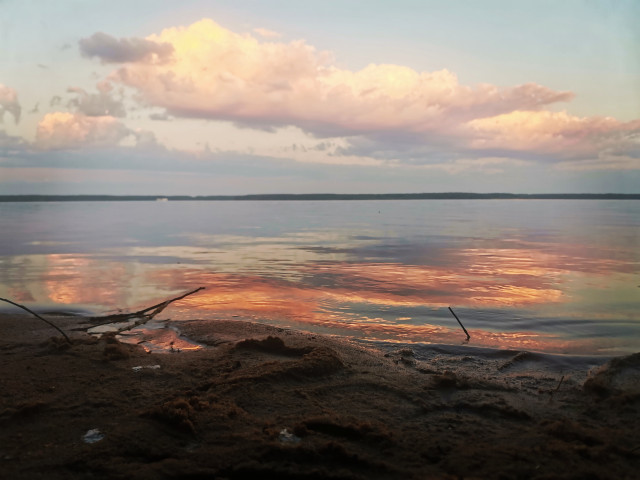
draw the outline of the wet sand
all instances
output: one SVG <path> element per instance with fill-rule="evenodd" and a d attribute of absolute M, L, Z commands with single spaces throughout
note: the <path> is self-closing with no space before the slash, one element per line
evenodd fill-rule
<path fill-rule="evenodd" d="M 28 315 L 0 315 L 0 470 L 4 478 L 19 479 L 107 478 L 124 479 L 200 478 L 355 479 L 436 478 L 637 478 L 640 455 L 640 354 L 615 359 L 554 357 L 524 352 L 486 351 L 480 349 L 357 343 L 236 320 L 177 322 L 181 333 L 207 347 L 196 351 L 181 350 L 168 354 L 149 354 L 139 346 L 122 343 L 109 335 L 98 339 L 76 330 L 84 320 L 76 317 L 49 317 L 74 339 L 69 347 L 50 327 Z"/>

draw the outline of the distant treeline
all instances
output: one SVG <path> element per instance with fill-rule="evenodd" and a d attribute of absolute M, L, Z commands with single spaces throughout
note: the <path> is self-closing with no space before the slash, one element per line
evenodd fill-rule
<path fill-rule="evenodd" d="M 191 196 L 130 195 L 0 195 L 0 202 L 67 202 L 72 201 L 79 202 L 102 201 L 156 201 L 160 200 L 181 201 L 293 201 L 363 200 L 432 200 L 455 199 L 488 199 L 539 199 L 562 200 L 640 200 L 640 194 L 544 194 L 478 193 L 449 192 L 445 193 L 376 194 L 269 194 L 247 195 Z"/>

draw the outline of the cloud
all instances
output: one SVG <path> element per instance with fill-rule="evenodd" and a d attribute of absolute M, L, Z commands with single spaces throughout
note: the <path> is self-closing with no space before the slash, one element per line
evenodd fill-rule
<path fill-rule="evenodd" d="M 21 107 L 18 101 L 16 90 L 0 83 L 0 123 L 3 123 L 5 111 L 13 116 L 16 124 L 20 121 L 21 111 Z"/>
<path fill-rule="evenodd" d="M 168 112 L 164 112 L 160 113 L 153 113 L 149 114 L 149 118 L 152 120 L 159 121 L 169 121 L 173 118 L 166 113 Z"/>
<path fill-rule="evenodd" d="M 433 169 L 444 171 L 450 174 L 458 174 L 462 172 L 475 172 L 492 175 L 504 173 L 506 169 L 517 167 L 527 166 L 529 162 L 522 160 L 500 157 L 482 157 L 480 158 L 461 158 L 448 162 L 439 163 L 431 165 L 423 165 L 422 168 Z"/>
<path fill-rule="evenodd" d="M 46 114 L 37 127 L 35 141 L 33 145 L 40 150 L 79 150 L 98 147 L 109 152 L 111 147 L 124 147 L 130 149 L 134 147 L 142 149 L 153 155 L 165 149 L 158 142 L 153 132 L 140 129 L 130 129 L 114 116 L 88 116 L 82 113 L 55 112 Z"/>
<path fill-rule="evenodd" d="M 136 38 L 129 38 L 117 39 L 111 36 L 101 32 L 97 32 L 90 37 L 79 40 L 79 45 L 81 54 L 86 57 L 98 57 L 105 63 L 140 62 L 160 63 L 167 60 L 171 55 L 173 51 L 173 47 L 167 43 L 158 43 L 146 39 Z"/>
<path fill-rule="evenodd" d="M 556 90 L 534 83 L 504 87 L 488 84 L 469 86 L 460 83 L 455 73 L 445 69 L 432 72 L 419 72 L 406 66 L 387 64 L 371 64 L 357 72 L 337 67 L 330 53 L 318 50 L 301 40 L 289 42 L 264 41 L 252 35 L 233 32 L 206 18 L 186 27 L 172 27 L 144 39 L 145 45 L 165 45 L 173 54 L 151 58 L 146 54 L 100 56 L 106 61 L 123 63 L 107 80 L 133 88 L 140 102 L 148 106 L 161 108 L 170 116 L 230 121 L 238 126 L 269 131 L 292 125 L 320 138 L 348 138 L 348 146 L 335 151 L 339 155 L 364 155 L 389 161 L 421 164 L 450 162 L 460 158 L 508 158 L 527 161 L 576 161 L 600 158 L 604 150 L 615 144 L 632 148 L 639 129 L 638 122 L 623 123 L 608 117 L 578 117 L 555 111 L 557 103 L 571 101 L 573 92 Z M 105 34 L 95 34 L 93 44 L 117 45 L 119 50 L 132 43 L 131 39 L 116 39 Z M 254 29 L 262 38 L 266 31 Z M 628 155 L 625 149 L 617 155 Z"/>
<path fill-rule="evenodd" d="M 83 88 L 71 87 L 66 90 L 71 93 L 77 93 L 77 98 L 71 99 L 66 106 L 74 108 L 78 112 L 88 116 L 102 116 L 125 117 L 126 113 L 123 103 L 119 100 L 112 98 L 108 90 L 100 92 L 96 94 L 89 94 Z M 106 88 L 103 84 L 99 84 Z"/>
<path fill-rule="evenodd" d="M 282 34 L 265 28 L 258 27 L 253 29 L 254 32 L 265 38 L 278 38 L 282 37 Z"/>
<path fill-rule="evenodd" d="M 26 141 L 23 138 L 7 134 L 4 130 L 0 130 L 0 157 L 7 157 L 12 156 L 15 154 L 20 154 L 24 152 L 28 146 Z"/>
<path fill-rule="evenodd" d="M 125 65 L 112 75 L 112 79 L 135 88 L 150 105 L 162 107 L 175 116 L 229 120 L 254 127 L 296 125 L 319 136 L 350 135 L 393 130 L 421 132 L 439 129 L 447 124 L 510 112 L 516 109 L 536 109 L 555 102 L 569 100 L 573 95 L 569 92 L 558 92 L 534 83 L 508 88 L 483 85 L 473 88 L 460 84 L 455 74 L 446 70 L 422 73 L 399 65 L 370 65 L 357 72 L 337 68 L 331 64 L 332 56 L 326 52 L 320 52 L 300 40 L 287 43 L 261 42 L 249 34 L 238 34 L 222 27 L 211 20 L 205 19 L 186 27 L 170 28 L 147 38 L 153 42 L 173 45 L 174 54 L 171 60 L 161 64 L 142 62 Z"/>
<path fill-rule="evenodd" d="M 35 144 L 38 148 L 47 150 L 66 149 L 72 149 L 88 147 L 103 147 L 116 145 L 133 132 L 117 119 L 111 116 L 92 117 L 81 114 L 76 114 L 65 112 L 54 112 L 46 115 L 39 123 L 37 127 Z"/>
<path fill-rule="evenodd" d="M 560 112 L 540 111 L 523 111 L 519 110 L 493 117 L 478 119 L 468 122 L 467 126 L 473 132 L 471 146 L 477 148 L 499 148 L 513 150 L 541 150 L 557 153 L 561 153 L 569 149 L 576 154 L 582 149 L 591 150 L 593 145 L 613 137 L 619 138 L 619 133 L 640 134 L 640 120 L 624 123 L 610 117 L 581 117 L 573 116 L 564 111 Z"/>

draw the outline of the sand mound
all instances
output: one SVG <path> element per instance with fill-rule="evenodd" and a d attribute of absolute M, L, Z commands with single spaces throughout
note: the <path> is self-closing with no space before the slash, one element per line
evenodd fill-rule
<path fill-rule="evenodd" d="M 584 387 L 586 390 L 593 391 L 602 395 L 620 394 L 635 395 L 640 395 L 640 352 L 627 356 L 613 359 L 601 367 L 591 376 L 585 382 Z"/>

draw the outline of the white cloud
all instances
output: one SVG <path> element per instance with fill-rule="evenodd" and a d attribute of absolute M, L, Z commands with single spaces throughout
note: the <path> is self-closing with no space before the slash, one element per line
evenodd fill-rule
<path fill-rule="evenodd" d="M 16 124 L 20 121 L 21 111 L 21 107 L 17 97 L 17 93 L 15 89 L 4 85 L 0 83 L 0 123 L 3 122 L 5 112 L 6 112 L 12 115 Z"/>
<path fill-rule="evenodd" d="M 253 29 L 254 32 L 265 38 L 278 38 L 282 37 L 282 34 L 265 28 L 259 27 Z"/>

